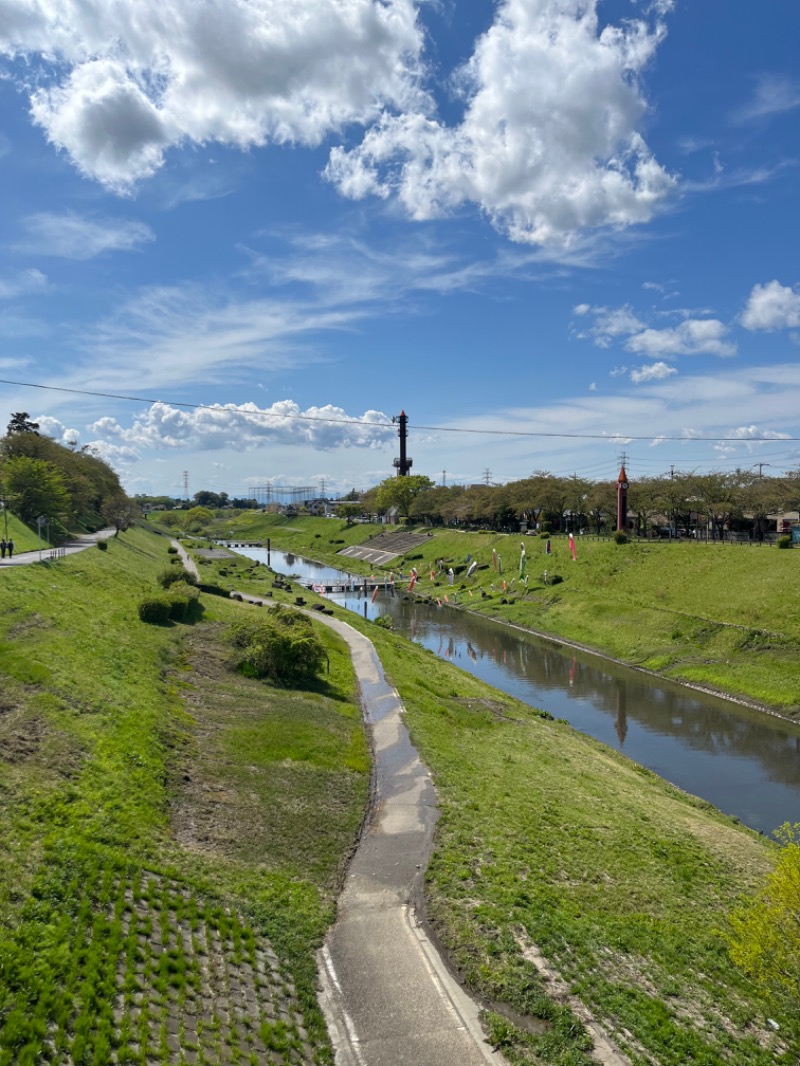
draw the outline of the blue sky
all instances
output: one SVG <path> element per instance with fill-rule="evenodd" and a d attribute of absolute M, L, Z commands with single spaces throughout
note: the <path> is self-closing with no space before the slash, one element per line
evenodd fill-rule
<path fill-rule="evenodd" d="M 0 391 L 2 412 L 26 411 L 54 437 L 92 446 L 116 468 L 129 492 L 184 494 L 208 488 L 240 496 L 266 484 L 323 486 L 328 494 L 368 487 L 390 475 L 398 447 L 390 417 L 407 411 L 414 471 L 448 483 L 503 482 L 538 470 L 613 479 L 625 454 L 630 477 L 759 465 L 773 474 L 800 465 L 800 61 L 800 5 L 795 1 L 635 0 L 429 0 L 169 0 L 0 0 Z"/>

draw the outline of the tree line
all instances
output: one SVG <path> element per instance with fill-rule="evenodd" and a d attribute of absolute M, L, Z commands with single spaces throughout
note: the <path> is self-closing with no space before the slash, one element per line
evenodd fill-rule
<path fill-rule="evenodd" d="M 118 532 L 127 528 L 139 512 L 138 506 L 123 491 L 118 476 L 109 465 L 88 447 L 64 445 L 39 432 L 39 425 L 29 419 L 27 412 L 17 412 L 12 415 L 4 437 L 0 441 L 0 498 L 6 508 L 28 526 L 34 526 L 38 518 L 46 518 L 55 539 L 74 529 L 94 530 L 105 524 L 113 525 Z"/>
<path fill-rule="evenodd" d="M 522 521 L 531 528 L 544 527 L 555 532 L 586 531 L 600 535 L 617 527 L 617 484 L 615 480 L 593 482 L 577 475 L 562 478 L 540 470 L 526 478 L 500 485 L 438 486 L 423 475 L 389 478 L 363 495 L 361 502 L 362 509 L 382 514 L 392 507 L 411 521 L 429 524 L 516 531 Z M 769 516 L 797 510 L 800 505 L 800 469 L 777 476 L 762 476 L 761 472 L 740 469 L 730 472 L 691 473 L 679 472 L 632 481 L 629 488 L 627 524 L 645 536 L 657 526 L 690 535 L 696 526 L 708 531 L 713 538 L 721 537 L 724 530 L 746 529 L 757 537 L 767 531 Z"/>

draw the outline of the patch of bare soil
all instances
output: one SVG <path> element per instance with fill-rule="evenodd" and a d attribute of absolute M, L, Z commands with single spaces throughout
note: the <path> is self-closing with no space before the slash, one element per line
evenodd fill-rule
<path fill-rule="evenodd" d="M 46 733 L 46 723 L 42 718 L 28 717 L 22 722 L 14 718 L 14 728 L 11 728 L 11 721 L 9 721 L 6 728 L 0 728 L 0 758 L 12 765 L 29 761 L 39 753 Z"/>

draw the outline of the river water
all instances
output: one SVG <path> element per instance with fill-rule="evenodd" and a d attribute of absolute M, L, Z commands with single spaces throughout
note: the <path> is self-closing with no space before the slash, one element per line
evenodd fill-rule
<path fill-rule="evenodd" d="M 751 827 L 769 834 L 785 821 L 800 822 L 800 727 L 610 662 L 599 657 L 560 645 L 557 640 L 535 637 L 470 612 L 421 602 L 398 588 L 395 595 L 380 590 L 375 599 L 352 593 L 329 597 L 369 619 L 389 614 L 397 631 L 503 691 L 561 718 L 687 791 L 701 797 Z M 273 569 L 305 584 L 342 582 L 344 572 L 273 549 L 269 561 Z M 267 549 L 236 547 L 238 553 L 266 563 Z"/>

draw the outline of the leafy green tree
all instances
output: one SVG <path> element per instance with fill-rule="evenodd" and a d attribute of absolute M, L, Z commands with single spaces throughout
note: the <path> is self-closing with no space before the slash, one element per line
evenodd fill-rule
<path fill-rule="evenodd" d="M 123 492 L 105 499 L 101 506 L 101 514 L 104 519 L 115 528 L 115 537 L 119 536 L 119 532 L 127 530 L 139 515 L 139 508 L 135 501 L 127 497 Z"/>
<path fill-rule="evenodd" d="M 45 516 L 51 519 L 60 519 L 68 514 L 70 509 L 70 499 L 60 471 L 52 464 L 45 460 L 31 459 L 23 456 L 7 460 L 3 465 L 2 473 L 6 494 L 12 499 L 14 511 L 25 524 L 32 525 L 38 516 Z"/>
<path fill-rule="evenodd" d="M 357 503 L 342 504 L 338 507 L 337 512 L 338 517 L 345 518 L 347 527 L 352 525 L 354 519 L 360 515 L 362 511 L 361 505 Z"/>
<path fill-rule="evenodd" d="M 730 916 L 729 942 L 732 959 L 751 977 L 777 1010 L 791 1018 L 795 1026 L 800 1020 L 800 824 L 785 823 L 775 834 L 782 845 L 776 865 L 758 894 Z"/>
<path fill-rule="evenodd" d="M 407 475 L 387 479 L 378 486 L 377 497 L 377 507 L 384 512 L 393 506 L 397 507 L 400 514 L 407 517 L 413 500 L 422 492 L 433 487 L 432 479 L 424 475 Z"/>

